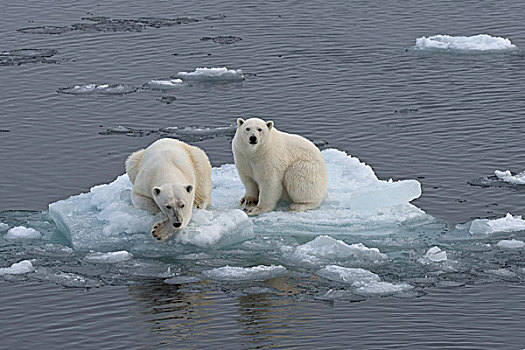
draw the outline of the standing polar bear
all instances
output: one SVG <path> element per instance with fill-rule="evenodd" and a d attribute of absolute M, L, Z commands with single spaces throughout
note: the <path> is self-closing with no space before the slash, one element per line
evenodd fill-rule
<path fill-rule="evenodd" d="M 282 199 L 291 202 L 290 207 L 291 211 L 302 211 L 317 208 L 326 196 L 327 182 L 327 171 L 325 163 L 319 150 L 312 142 L 298 135 L 285 133 L 276 129 L 272 121 L 266 121 L 256 118 L 245 120 L 238 118 L 237 123 L 237 129 L 232 145 L 235 163 L 241 180 L 245 188 L 245 194 L 240 201 L 240 206 L 244 205 L 244 209 L 247 214 L 253 215 L 274 210 L 278 201 Z"/>
<path fill-rule="evenodd" d="M 204 210 L 211 202 L 211 166 L 207 155 L 199 148 L 174 139 L 165 138 L 158 140 L 145 149 L 137 151 L 130 155 L 126 161 L 126 171 L 133 186 L 131 197 L 134 207 L 154 213 L 162 212 L 167 218 L 154 224 L 151 233 L 158 241 L 164 241 L 173 235 L 176 230 L 184 229 L 188 224 L 191 218 L 193 206 Z"/>

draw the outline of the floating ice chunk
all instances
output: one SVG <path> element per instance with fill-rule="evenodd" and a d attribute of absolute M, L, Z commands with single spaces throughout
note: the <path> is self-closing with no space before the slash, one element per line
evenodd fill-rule
<path fill-rule="evenodd" d="M 2 232 L 8 230 L 9 226 L 9 225 L 0 222 L 0 232 Z"/>
<path fill-rule="evenodd" d="M 203 271 L 203 275 L 207 278 L 215 280 L 237 281 L 240 280 L 264 280 L 282 275 L 286 272 L 286 268 L 280 265 L 277 266 L 273 265 L 268 266 L 260 265 L 258 266 L 250 267 L 246 268 L 242 267 L 238 267 L 226 266 L 209 270 Z"/>
<path fill-rule="evenodd" d="M 35 270 L 30 260 L 24 260 L 17 263 L 12 264 L 10 267 L 4 268 L 0 268 L 0 275 L 12 274 L 14 275 L 23 274 L 27 273 L 32 272 Z"/>
<path fill-rule="evenodd" d="M 123 84 L 92 84 L 79 85 L 75 85 L 71 87 L 66 87 L 57 89 L 57 92 L 60 93 L 78 95 L 92 94 L 113 95 L 119 95 L 132 93 L 137 91 L 138 89 L 134 87 Z"/>
<path fill-rule="evenodd" d="M 423 262 L 426 263 L 439 262 L 446 261 L 447 259 L 447 253 L 436 246 L 434 246 L 429 249 L 425 255 L 424 259 L 423 257 Z"/>
<path fill-rule="evenodd" d="M 191 276 L 177 276 L 175 277 L 169 278 L 164 280 L 163 282 L 167 284 L 176 285 L 186 284 L 191 283 L 196 283 L 201 281 L 201 279 L 197 277 Z"/>
<path fill-rule="evenodd" d="M 197 68 L 192 72 L 180 72 L 176 74 L 177 78 L 187 81 L 201 81 L 205 82 L 220 81 L 228 82 L 235 81 L 243 81 L 245 78 L 243 74 L 241 69 L 235 70 L 224 67 L 220 68 Z"/>
<path fill-rule="evenodd" d="M 438 50 L 473 51 L 489 51 L 514 50 L 518 48 L 508 39 L 499 37 L 495 37 L 485 34 L 478 34 L 480 35 L 468 36 L 433 35 L 435 36 L 417 38 L 416 40 L 415 49 L 420 50 L 425 50 L 429 49 Z"/>
<path fill-rule="evenodd" d="M 78 287 L 82 288 L 89 287 L 96 287 L 100 285 L 99 281 L 74 273 L 59 271 L 55 271 L 52 269 L 45 267 L 41 267 L 36 270 L 34 276 L 38 280 L 51 282 L 66 287 Z"/>
<path fill-rule="evenodd" d="M 127 175 L 121 175 L 112 183 L 93 187 L 89 193 L 78 195 L 49 205 L 49 214 L 56 224 L 58 229 L 70 240 L 75 250 L 95 250 L 99 251 L 137 247 L 147 245 L 153 246 L 158 250 L 173 253 L 173 247 L 168 244 L 157 244 L 151 237 L 149 232 L 154 222 L 162 218 L 158 215 L 154 216 L 145 211 L 133 207 L 130 197 L 132 186 Z M 246 214 L 238 209 L 226 210 L 195 210 L 190 223 L 186 229 L 178 233 L 174 241 L 182 243 L 188 243 L 199 246 L 223 246 L 243 241 L 253 236 L 253 226 Z"/>
<path fill-rule="evenodd" d="M 496 245 L 498 245 L 496 246 L 502 249 L 520 249 L 524 247 L 525 247 L 525 242 L 524 242 L 520 240 L 510 239 L 512 240 L 503 240 L 499 241 Z"/>
<path fill-rule="evenodd" d="M 369 262 L 377 262 L 386 260 L 387 256 L 379 251 L 377 248 L 368 248 L 361 243 L 349 245 L 344 242 L 325 235 L 322 235 L 307 243 L 297 247 L 291 256 L 293 259 L 314 264 L 322 262 L 335 262 L 343 260 L 355 260 Z"/>
<path fill-rule="evenodd" d="M 32 228 L 27 228 L 23 226 L 16 226 L 18 227 L 11 228 L 7 233 L 5 237 L 5 238 L 14 240 L 17 239 L 37 239 L 41 238 L 41 233 L 36 230 Z"/>
<path fill-rule="evenodd" d="M 104 253 L 98 252 L 94 252 L 87 255 L 84 258 L 85 261 L 93 263 L 116 263 L 126 261 L 132 259 L 133 255 L 128 252 L 123 250 L 123 251 L 110 252 Z"/>
<path fill-rule="evenodd" d="M 316 275 L 330 280 L 344 283 L 349 284 L 355 287 L 370 283 L 371 282 L 376 282 L 380 281 L 380 277 L 376 274 L 364 269 L 360 268 L 348 268 L 335 265 L 329 265 L 321 269 L 316 272 Z"/>
<path fill-rule="evenodd" d="M 488 234 L 498 232 L 506 232 L 521 231 L 525 230 L 525 222 L 520 215 L 513 216 L 508 212 L 507 215 L 503 218 L 491 220 L 487 219 L 477 219 L 472 221 L 469 231 L 472 234 Z"/>
<path fill-rule="evenodd" d="M 357 294 L 365 296 L 380 295 L 386 295 L 395 294 L 407 291 L 414 287 L 404 282 L 397 284 L 381 281 L 374 281 L 364 285 L 357 288 L 354 292 Z"/>
<path fill-rule="evenodd" d="M 148 81 L 145 85 L 144 83 L 144 88 L 147 88 L 155 90 L 167 90 L 180 87 L 184 85 L 183 80 L 176 78 L 178 79 L 155 79 Z"/>
<path fill-rule="evenodd" d="M 496 177 L 503 181 L 513 184 L 521 185 L 525 185 L 525 171 L 522 172 L 518 174 L 514 175 L 508 170 L 504 171 L 495 170 L 495 173 Z"/>

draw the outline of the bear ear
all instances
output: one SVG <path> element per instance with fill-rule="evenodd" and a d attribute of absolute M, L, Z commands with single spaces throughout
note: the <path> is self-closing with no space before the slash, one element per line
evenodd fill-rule
<path fill-rule="evenodd" d="M 193 186 L 192 185 L 188 185 L 187 187 L 186 185 L 186 191 L 189 193 L 191 193 L 192 189 L 193 191 Z"/>
<path fill-rule="evenodd" d="M 272 129 L 274 125 L 274 122 L 273 121 L 269 121 L 267 122 L 266 123 L 266 124 L 268 128 L 268 129 Z"/>
<path fill-rule="evenodd" d="M 153 192 L 154 196 L 158 196 L 160 194 L 161 190 L 159 187 L 154 187 L 152 190 L 152 194 Z"/>
<path fill-rule="evenodd" d="M 245 122 L 245 120 L 241 118 L 238 118 L 237 121 L 237 125 L 240 126 Z"/>

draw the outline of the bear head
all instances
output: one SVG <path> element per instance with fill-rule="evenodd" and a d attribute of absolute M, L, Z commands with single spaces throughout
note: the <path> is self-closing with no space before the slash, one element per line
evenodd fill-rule
<path fill-rule="evenodd" d="M 171 183 L 158 186 L 152 188 L 152 195 L 155 202 L 161 211 L 169 220 L 175 229 L 184 229 L 188 224 L 191 218 L 194 199 L 195 195 L 194 186 L 190 184 L 185 184 Z"/>
<path fill-rule="evenodd" d="M 274 126 L 273 121 L 265 121 L 261 119 L 257 118 L 252 118 L 245 120 L 238 118 L 237 121 L 237 130 L 235 135 L 235 139 L 240 140 L 242 143 L 247 145 L 246 148 L 248 150 L 255 151 L 260 148 L 264 147 L 269 141 L 271 137 L 271 133 Z"/>

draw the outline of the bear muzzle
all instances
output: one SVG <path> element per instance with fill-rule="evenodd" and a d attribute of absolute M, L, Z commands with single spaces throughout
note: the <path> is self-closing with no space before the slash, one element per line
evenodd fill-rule
<path fill-rule="evenodd" d="M 249 143 L 252 144 L 257 144 L 258 140 L 257 141 L 257 137 L 252 135 L 252 136 L 249 137 Z"/>

